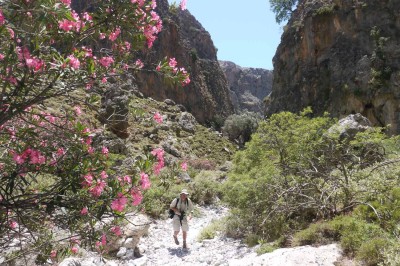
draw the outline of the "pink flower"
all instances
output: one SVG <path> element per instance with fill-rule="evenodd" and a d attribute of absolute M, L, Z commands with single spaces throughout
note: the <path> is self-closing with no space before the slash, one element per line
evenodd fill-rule
<path fill-rule="evenodd" d="M 127 175 L 126 174 L 123 178 L 124 183 L 129 184 L 131 184 L 132 180 L 131 182 L 131 177 Z"/>
<path fill-rule="evenodd" d="M 82 18 L 83 16 L 83 20 L 84 19 L 87 21 L 92 21 L 92 16 L 90 16 L 90 14 L 86 12 L 84 12 Z"/>
<path fill-rule="evenodd" d="M 154 9 L 157 7 L 156 0 L 152 0 L 151 3 L 151 8 Z"/>
<path fill-rule="evenodd" d="M 142 172 L 141 174 L 140 172 L 141 184 L 143 190 L 149 189 L 151 185 L 151 183 L 149 179 L 149 177 L 146 173 Z"/>
<path fill-rule="evenodd" d="M 69 20 L 65 19 L 61 21 L 59 21 L 59 28 L 67 32 L 73 30 L 73 29 L 76 25 L 76 22 L 71 21 Z"/>
<path fill-rule="evenodd" d="M 4 59 L 6 57 L 4 55 L 0 53 L 0 61 Z"/>
<path fill-rule="evenodd" d="M 34 70 L 34 72 L 36 72 L 41 69 L 44 65 L 44 62 L 42 60 L 35 58 L 27 58 L 26 60 L 26 64 L 28 68 L 30 68 Z"/>
<path fill-rule="evenodd" d="M 105 181 L 101 180 L 99 181 L 97 181 L 96 185 L 93 187 L 89 189 L 89 193 L 90 193 L 95 197 L 99 197 L 102 193 L 107 184 L 106 183 Z"/>
<path fill-rule="evenodd" d="M 164 150 L 161 148 L 157 148 L 153 150 L 152 149 L 151 154 L 154 156 L 156 156 L 158 160 L 163 160 Z"/>
<path fill-rule="evenodd" d="M 127 198 L 121 193 L 119 193 L 118 196 L 118 198 L 111 202 L 111 208 L 112 210 L 122 212 L 124 209 L 127 202 Z"/>
<path fill-rule="evenodd" d="M 80 65 L 80 62 L 78 58 L 77 58 L 73 55 L 69 55 L 68 58 L 69 60 L 69 64 L 71 68 L 75 69 L 79 69 Z"/>
<path fill-rule="evenodd" d="M 115 41 L 117 39 L 121 32 L 120 28 L 118 26 L 114 32 L 110 33 L 109 38 L 110 41 Z"/>
<path fill-rule="evenodd" d="M 92 184 L 93 180 L 93 176 L 89 174 L 84 176 L 84 181 L 81 183 L 83 187 L 90 187 Z"/>
<path fill-rule="evenodd" d="M 5 24 L 5 20 L 4 16 L 2 12 L 2 10 L 0 10 L 0 25 L 4 25 Z"/>
<path fill-rule="evenodd" d="M 132 188 L 130 192 L 133 199 L 132 204 L 135 206 L 139 205 L 141 202 L 143 198 L 142 193 L 141 195 L 141 191 L 136 188 Z"/>
<path fill-rule="evenodd" d="M 191 81 L 189 77 L 190 76 L 186 76 L 185 80 L 183 81 L 182 82 L 182 86 L 184 86 L 188 85 Z"/>
<path fill-rule="evenodd" d="M 66 153 L 64 149 L 65 148 L 60 147 L 62 148 L 58 148 L 56 153 L 58 157 L 59 156 L 62 156 Z"/>
<path fill-rule="evenodd" d="M 44 164 L 46 160 L 45 156 L 42 155 L 40 151 L 34 150 L 32 150 L 30 154 L 30 159 L 29 163 L 32 164 Z"/>
<path fill-rule="evenodd" d="M 135 63 L 136 67 L 140 69 L 144 67 L 144 63 L 139 59 L 137 59 Z"/>
<path fill-rule="evenodd" d="M 114 61 L 113 57 L 109 57 L 111 56 L 107 57 L 102 57 L 99 61 L 99 62 L 102 66 L 108 68 L 112 63 L 113 65 Z"/>
<path fill-rule="evenodd" d="M 102 171 L 100 175 L 102 179 L 107 179 L 108 177 L 107 173 L 104 171 Z"/>
<path fill-rule="evenodd" d="M 117 236 L 123 235 L 122 234 L 122 232 L 119 226 L 115 226 L 111 228 L 110 231 L 112 232 Z"/>
<path fill-rule="evenodd" d="M 56 250 L 52 250 L 50 253 L 50 257 L 52 258 L 56 258 L 57 256 L 57 251 Z"/>
<path fill-rule="evenodd" d="M 177 62 L 175 58 L 170 58 L 169 63 L 168 63 L 170 67 L 175 68 L 177 66 Z"/>
<path fill-rule="evenodd" d="M 186 0 L 182 0 L 180 4 L 180 6 L 181 10 L 185 10 L 186 8 L 186 3 L 187 1 Z"/>
<path fill-rule="evenodd" d="M 71 249 L 71 252 L 74 254 L 76 254 L 78 251 L 79 250 L 77 246 L 73 246 Z"/>
<path fill-rule="evenodd" d="M 21 155 L 15 154 L 13 156 L 13 160 L 18 164 L 22 164 L 26 161 L 25 160 Z"/>
<path fill-rule="evenodd" d="M 181 168 L 183 171 L 187 171 L 187 169 L 188 167 L 186 162 L 184 162 L 181 164 Z"/>
<path fill-rule="evenodd" d="M 160 161 L 154 165 L 153 168 L 154 173 L 157 175 L 159 174 L 161 170 L 164 166 L 164 161 Z"/>
<path fill-rule="evenodd" d="M 161 67 L 159 63 L 156 68 L 156 71 L 160 71 L 161 69 Z"/>
<path fill-rule="evenodd" d="M 71 3 L 71 0 L 61 0 L 62 3 L 69 7 Z"/>
<path fill-rule="evenodd" d="M 80 106 L 76 106 L 74 107 L 75 113 L 77 116 L 80 116 L 82 113 Z"/>
<path fill-rule="evenodd" d="M 88 147 L 88 152 L 89 154 L 93 154 L 95 151 L 94 147 L 90 147 L 92 146 Z"/>
<path fill-rule="evenodd" d="M 87 215 L 88 213 L 88 209 L 89 208 L 86 207 L 82 208 L 82 210 L 80 212 L 81 215 Z"/>
<path fill-rule="evenodd" d="M 161 124 L 163 121 L 163 119 L 159 112 L 156 112 L 153 117 L 154 120 L 159 124 Z"/>
<path fill-rule="evenodd" d="M 102 148 L 102 154 L 107 155 L 109 152 L 108 148 L 104 146 Z"/>
<path fill-rule="evenodd" d="M 9 223 L 9 227 L 12 229 L 14 229 L 18 227 L 18 223 L 16 221 L 12 220 L 10 220 Z"/>
<path fill-rule="evenodd" d="M 10 28 L 7 28 L 8 31 L 10 35 L 11 40 L 12 39 L 14 39 L 15 35 L 14 31 Z"/>

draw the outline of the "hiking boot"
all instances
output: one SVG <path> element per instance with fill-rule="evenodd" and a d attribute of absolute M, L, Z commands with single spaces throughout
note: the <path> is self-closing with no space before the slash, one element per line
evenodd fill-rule
<path fill-rule="evenodd" d="M 183 249 L 187 249 L 187 245 L 185 240 L 183 243 Z"/>
<path fill-rule="evenodd" d="M 178 244 L 179 246 L 179 241 L 177 237 L 177 236 L 174 235 L 173 238 L 174 236 L 174 240 L 177 246 Z"/>

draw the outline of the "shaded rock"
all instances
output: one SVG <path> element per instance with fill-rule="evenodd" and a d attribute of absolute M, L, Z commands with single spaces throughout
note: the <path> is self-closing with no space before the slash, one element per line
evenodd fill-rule
<path fill-rule="evenodd" d="M 191 114 L 187 112 L 182 112 L 178 119 L 178 123 L 181 128 L 186 131 L 192 133 L 194 133 L 196 126 L 196 121 L 195 117 Z"/>
<path fill-rule="evenodd" d="M 183 181 L 183 182 L 188 183 L 192 181 L 190 175 L 186 172 L 181 172 L 178 174 L 178 178 Z"/>
<path fill-rule="evenodd" d="M 181 156 L 181 154 L 177 148 L 170 144 L 166 143 L 165 142 L 162 146 L 165 151 L 170 154 L 176 157 L 180 158 Z"/>
<path fill-rule="evenodd" d="M 337 124 L 332 126 L 328 131 L 328 133 L 338 133 L 341 139 L 342 138 L 347 138 L 352 139 L 357 133 L 362 132 L 371 127 L 372 125 L 370 121 L 365 117 L 360 114 L 353 114 L 355 115 L 350 115 L 344 118 L 339 120 Z"/>
<path fill-rule="evenodd" d="M 117 236 L 110 232 L 107 236 L 108 242 L 108 247 L 110 251 L 114 251 L 121 250 L 122 247 L 125 247 L 127 249 L 134 249 L 138 244 L 142 236 L 148 234 L 148 230 L 150 225 L 150 221 L 148 217 L 144 215 L 140 214 L 126 214 L 126 225 L 121 227 L 122 235 Z"/>
<path fill-rule="evenodd" d="M 177 104 L 172 100 L 170 99 L 165 99 L 164 102 L 165 104 L 173 106 Z"/>
<path fill-rule="evenodd" d="M 127 138 L 129 135 L 127 129 L 129 125 L 128 122 L 129 104 L 131 93 L 131 84 L 127 84 L 120 86 L 117 84 L 112 84 L 105 92 L 102 97 L 102 102 L 101 107 L 99 111 L 99 121 L 107 125 L 114 134 L 121 138 Z"/>

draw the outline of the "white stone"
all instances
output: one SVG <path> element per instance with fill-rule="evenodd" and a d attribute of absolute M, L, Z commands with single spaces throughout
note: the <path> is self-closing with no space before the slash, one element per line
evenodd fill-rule
<path fill-rule="evenodd" d="M 117 256 L 119 258 L 125 256 L 126 252 L 127 252 L 127 248 L 125 247 L 121 247 L 117 253 L 116 257 Z"/>

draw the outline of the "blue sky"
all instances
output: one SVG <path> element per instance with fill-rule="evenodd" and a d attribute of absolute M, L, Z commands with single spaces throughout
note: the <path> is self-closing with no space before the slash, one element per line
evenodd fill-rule
<path fill-rule="evenodd" d="M 242 67 L 254 67 L 272 70 L 272 59 L 275 53 L 280 40 L 284 24 L 279 25 L 275 21 L 275 15 L 270 9 L 269 0 L 251 0 L 247 1 L 231 0 L 187 0 L 187 8 L 210 34 L 214 43 L 218 50 L 218 59 L 231 61 Z M 175 2 L 179 4 L 181 0 L 169 0 L 170 3 Z"/>

